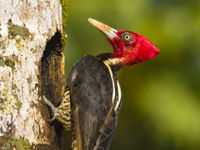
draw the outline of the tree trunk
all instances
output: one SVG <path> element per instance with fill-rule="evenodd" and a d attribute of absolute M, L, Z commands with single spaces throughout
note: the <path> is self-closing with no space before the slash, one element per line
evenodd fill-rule
<path fill-rule="evenodd" d="M 49 150 L 59 150 L 60 146 L 58 142 L 56 142 L 56 133 L 54 127 L 50 125 L 48 121 L 49 117 L 49 112 L 42 99 L 43 93 L 48 98 L 52 100 L 52 103 L 57 104 L 62 97 L 64 90 L 64 61 L 63 46 L 65 42 L 65 33 L 63 32 L 66 22 L 66 0 L 0 0 L 0 81 L 0 150 L 24 150 L 28 149 Z"/>

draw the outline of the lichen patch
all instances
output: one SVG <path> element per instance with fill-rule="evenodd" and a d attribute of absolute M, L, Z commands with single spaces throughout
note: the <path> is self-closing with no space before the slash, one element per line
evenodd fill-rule
<path fill-rule="evenodd" d="M 12 92 L 11 94 L 7 85 L 5 85 L 3 90 L 0 91 L 0 96 L 1 94 L 0 101 L 0 114 L 7 114 L 12 113 L 17 111 L 18 113 L 21 108 L 22 104 L 20 100 L 19 100 L 15 89 L 12 90 Z"/>
<path fill-rule="evenodd" d="M 31 34 L 28 29 L 28 28 L 25 27 L 25 24 L 24 26 L 20 26 L 13 24 L 11 19 L 9 19 L 8 22 L 8 38 L 10 39 L 14 39 L 17 37 L 15 36 L 20 36 L 23 40 L 28 39 L 33 39 L 32 35 Z"/>

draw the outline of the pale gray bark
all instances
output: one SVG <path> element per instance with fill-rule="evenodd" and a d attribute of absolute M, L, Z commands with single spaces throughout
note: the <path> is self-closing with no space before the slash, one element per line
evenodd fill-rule
<path fill-rule="evenodd" d="M 55 132 L 52 126 L 47 122 L 48 118 L 48 111 L 46 105 L 44 105 L 42 98 L 42 75 L 41 77 L 42 64 L 41 59 L 48 40 L 52 38 L 56 32 L 60 32 L 62 35 L 62 7 L 59 0 L 0 0 L 0 149 L 42 149 L 37 146 L 42 145 L 43 149 L 57 149 L 57 146 L 51 146 L 54 141 Z M 59 61 L 63 64 L 63 56 L 61 56 Z"/>

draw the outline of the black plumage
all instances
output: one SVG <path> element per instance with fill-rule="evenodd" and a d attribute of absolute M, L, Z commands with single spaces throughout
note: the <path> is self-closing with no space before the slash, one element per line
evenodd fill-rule
<path fill-rule="evenodd" d="M 110 66 L 109 59 L 111 54 L 102 54 L 97 56 L 87 55 L 80 59 L 72 68 L 70 72 L 68 77 L 66 90 L 63 98 L 60 105 L 55 108 L 50 101 L 45 98 L 45 95 L 43 98 L 46 103 L 52 110 L 54 116 L 50 121 L 56 119 L 62 123 L 66 130 L 72 130 L 73 139 L 72 144 L 72 150 L 108 150 L 112 141 L 113 136 L 117 125 L 118 115 L 120 109 L 121 103 L 121 91 L 119 83 L 117 79 L 116 72 L 121 66 Z"/>
<path fill-rule="evenodd" d="M 108 54 L 95 57 L 95 56 L 88 55 L 84 57 L 75 64 L 71 70 L 67 81 L 67 85 L 70 90 L 70 97 L 72 114 L 72 118 L 74 123 L 73 127 L 74 127 L 78 148 L 78 150 L 107 150 L 110 146 L 111 142 L 117 123 L 118 115 L 121 103 L 121 98 L 119 92 L 121 92 L 114 69 L 111 69 L 108 62 L 104 59 L 110 55 Z"/>

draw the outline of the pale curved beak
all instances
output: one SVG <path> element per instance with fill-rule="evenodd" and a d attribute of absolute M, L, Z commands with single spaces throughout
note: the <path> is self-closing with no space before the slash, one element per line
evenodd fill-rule
<path fill-rule="evenodd" d="M 112 40 L 114 37 L 117 37 L 117 30 L 105 24 L 103 24 L 103 23 L 91 18 L 88 18 L 88 21 L 94 26 L 102 32 L 110 39 Z"/>

